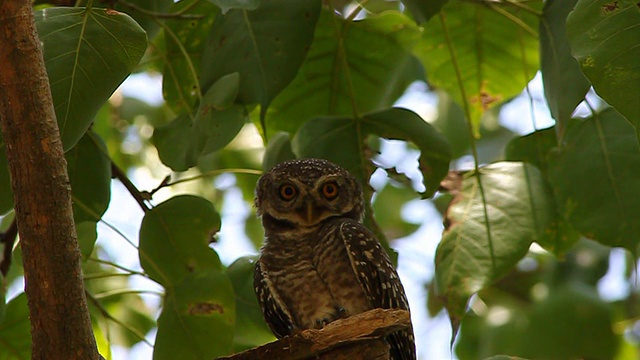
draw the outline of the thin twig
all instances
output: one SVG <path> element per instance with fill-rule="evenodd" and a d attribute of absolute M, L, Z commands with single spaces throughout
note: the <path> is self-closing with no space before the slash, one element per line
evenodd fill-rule
<path fill-rule="evenodd" d="M 150 191 L 143 191 L 142 194 L 150 198 L 157 192 L 163 188 L 176 185 L 182 183 L 187 182 L 218 175 L 228 173 L 241 174 L 258 175 L 262 175 L 262 171 L 258 170 L 250 169 L 229 168 L 225 169 L 220 169 L 214 170 L 195 176 L 187 178 L 180 179 L 172 182 L 169 176 L 165 177 L 161 183 L 157 187 Z"/>
<path fill-rule="evenodd" d="M 139 340 L 152 347 L 154 346 L 147 340 L 145 336 L 136 329 L 129 325 L 124 323 L 121 321 L 113 317 L 92 294 L 85 290 L 86 297 L 91 304 L 93 304 L 102 315 L 105 318 L 114 322 L 130 332 L 134 335 L 139 338 Z"/>
<path fill-rule="evenodd" d="M 144 201 L 148 200 L 143 197 L 141 193 L 130 180 L 127 176 L 116 164 L 111 162 L 112 177 L 117 178 L 125 187 L 131 195 L 136 201 L 145 213 L 150 210 Z"/>

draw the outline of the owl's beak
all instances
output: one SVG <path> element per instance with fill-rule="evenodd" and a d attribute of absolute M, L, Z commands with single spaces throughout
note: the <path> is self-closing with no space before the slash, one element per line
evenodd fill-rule
<path fill-rule="evenodd" d="M 311 224 L 314 219 L 314 206 L 312 202 L 307 202 L 306 205 L 306 219 L 308 224 Z"/>

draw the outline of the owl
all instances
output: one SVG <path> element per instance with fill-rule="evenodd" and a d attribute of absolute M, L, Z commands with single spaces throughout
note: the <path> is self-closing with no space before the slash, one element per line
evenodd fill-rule
<path fill-rule="evenodd" d="M 264 227 L 266 239 L 255 267 L 254 286 L 265 320 L 273 333 L 279 338 L 307 329 L 318 329 L 335 320 L 377 308 L 392 308 L 409 310 L 407 299 L 402 285 L 388 255 L 373 234 L 362 224 L 364 205 L 362 190 L 355 178 L 344 169 L 328 161 L 319 159 L 303 159 L 282 162 L 260 178 L 257 185 L 255 205 Z M 409 329 L 390 334 L 386 339 L 391 346 L 391 359 L 416 359 L 413 330 Z"/>

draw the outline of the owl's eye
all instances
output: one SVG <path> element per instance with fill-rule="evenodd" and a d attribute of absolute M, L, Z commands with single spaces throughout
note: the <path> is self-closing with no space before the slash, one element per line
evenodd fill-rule
<path fill-rule="evenodd" d="M 338 194 L 338 185 L 334 182 L 329 182 L 323 185 L 321 190 L 322 194 L 326 199 L 331 200 L 335 198 Z"/>
<path fill-rule="evenodd" d="M 282 185 L 279 189 L 279 194 L 280 198 L 286 201 L 289 201 L 295 198 L 297 194 L 297 190 L 293 185 L 289 184 L 284 184 L 286 185 Z"/>

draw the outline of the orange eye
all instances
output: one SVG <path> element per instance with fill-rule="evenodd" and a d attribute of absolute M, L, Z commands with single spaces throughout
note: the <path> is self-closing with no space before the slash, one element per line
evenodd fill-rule
<path fill-rule="evenodd" d="M 322 194 L 326 199 L 331 200 L 335 198 L 338 194 L 338 185 L 334 182 L 328 182 L 322 186 Z"/>
<path fill-rule="evenodd" d="M 279 189 L 279 194 L 280 198 L 286 201 L 289 201 L 295 198 L 297 194 L 297 190 L 293 185 L 289 184 L 284 184 L 286 185 L 282 185 Z"/>

